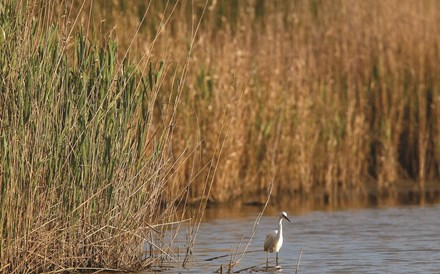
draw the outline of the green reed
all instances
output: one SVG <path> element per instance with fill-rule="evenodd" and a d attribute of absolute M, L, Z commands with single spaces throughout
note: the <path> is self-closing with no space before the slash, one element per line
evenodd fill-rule
<path fill-rule="evenodd" d="M 118 60 L 118 45 L 111 39 L 87 38 L 81 29 L 67 37 L 61 25 L 44 18 L 32 4 L 8 1 L 0 6 L 0 25 L 2 39 L 0 47 L 0 139 L 1 165 L 0 169 L 1 209 L 0 220 L 1 250 L 0 271 L 29 272 L 72 270 L 114 269 L 127 270 L 141 269 L 159 260 L 160 256 L 148 256 L 142 259 L 140 244 L 147 240 L 166 255 L 172 243 L 161 240 L 162 232 L 168 227 L 164 223 L 180 221 L 172 204 L 166 204 L 163 195 L 165 185 L 177 160 L 170 159 L 163 136 L 169 134 L 167 126 L 156 126 L 153 132 L 151 121 L 155 97 L 159 89 L 164 63 L 151 61 L 148 71 L 142 72 L 128 59 Z"/>

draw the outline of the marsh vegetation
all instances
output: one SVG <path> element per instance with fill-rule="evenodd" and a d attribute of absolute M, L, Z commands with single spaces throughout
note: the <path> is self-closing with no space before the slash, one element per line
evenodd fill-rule
<path fill-rule="evenodd" d="M 0 271 L 29 272 L 104 269 L 137 270 L 150 266 L 163 258 L 175 261 L 173 239 L 163 240 L 164 231 L 188 221 L 196 231 L 207 203 L 221 203 L 236 199 L 246 203 L 263 203 L 273 182 L 272 196 L 337 205 L 359 197 L 376 201 L 382 197 L 398 197 L 403 190 L 421 200 L 439 195 L 440 161 L 440 1 L 318 1 L 131 1 L 129 6 L 126 1 L 30 1 L 8 0 L 0 3 Z M 138 248 L 145 240 L 164 256 L 138 257 Z M 188 213 L 188 204 L 197 205 Z M 190 236 L 188 254 L 193 243 Z"/>
<path fill-rule="evenodd" d="M 417 192 L 425 187 L 437 187 L 440 171 L 439 116 L 439 40 L 437 36 L 440 17 L 435 11 L 438 5 L 437 1 L 371 1 L 365 4 L 354 1 L 330 2 L 311 0 L 307 1 L 211 1 L 205 11 L 204 1 L 153 3 L 149 6 L 142 5 L 125 5 L 123 1 L 117 1 L 110 9 L 99 1 L 94 2 L 95 18 L 101 29 L 113 32 L 121 45 L 130 43 L 135 52 L 144 57 L 151 55 L 153 60 L 164 61 L 174 73 L 182 63 L 191 44 L 190 62 L 178 108 L 175 133 L 179 137 L 174 144 L 175 152 L 181 152 L 190 144 L 200 144 L 200 150 L 193 154 L 171 184 L 170 192 L 177 193 L 193 170 L 205 170 L 191 186 L 191 198 L 203 198 L 203 186 L 209 169 L 202 168 L 213 159 L 219 160 L 210 199 L 217 202 L 266 192 L 274 174 L 278 180 L 273 193 L 296 193 L 300 196 L 318 192 L 336 203 L 341 193 L 355 191 L 355 195 L 373 191 L 390 193 L 400 188 L 410 189 Z M 174 108 L 169 105 L 169 96 L 174 97 L 172 88 L 176 79 L 169 75 L 163 85 L 164 91 L 157 96 L 157 108 L 161 118 Z M 128 39 L 134 35 L 119 30 L 134 29 L 139 26 L 139 31 L 134 40 Z M 203 14 L 203 18 L 193 44 L 190 38 Z M 217 146 L 219 137 L 226 136 L 220 155 Z M 88 17 L 88 8 L 84 8 L 83 23 Z M 103 18 L 112 18 L 110 22 L 102 22 Z M 145 9 L 150 9 L 143 21 Z M 155 47 L 149 45 L 154 39 Z"/>

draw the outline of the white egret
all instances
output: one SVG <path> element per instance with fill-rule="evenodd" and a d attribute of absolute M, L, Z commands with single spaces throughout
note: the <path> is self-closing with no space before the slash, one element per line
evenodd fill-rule
<path fill-rule="evenodd" d="M 266 266 L 268 266 L 269 255 L 269 251 L 271 253 L 276 252 L 276 266 L 278 266 L 278 254 L 281 247 L 283 243 L 282 226 L 282 220 L 285 219 L 290 222 L 291 222 L 287 216 L 287 212 L 281 212 L 278 222 L 278 230 L 275 230 L 266 236 L 264 244 L 264 249 L 267 253 L 267 257 Z"/>

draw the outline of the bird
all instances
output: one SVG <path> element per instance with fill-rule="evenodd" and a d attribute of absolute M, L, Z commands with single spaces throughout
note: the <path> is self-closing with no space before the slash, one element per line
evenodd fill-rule
<path fill-rule="evenodd" d="M 268 267 L 269 256 L 269 252 L 271 253 L 276 252 L 276 267 L 278 267 L 278 256 L 279 250 L 280 250 L 283 243 L 282 226 L 282 220 L 285 219 L 291 223 L 291 222 L 287 216 L 287 212 L 281 212 L 278 222 L 278 230 L 275 230 L 268 234 L 265 239 L 264 244 L 264 249 L 267 253 L 267 257 L 266 266 Z"/>

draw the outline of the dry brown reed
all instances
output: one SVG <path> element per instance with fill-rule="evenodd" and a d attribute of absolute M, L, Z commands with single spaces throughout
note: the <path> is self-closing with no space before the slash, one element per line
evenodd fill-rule
<path fill-rule="evenodd" d="M 219 161 L 210 198 L 214 201 L 226 201 L 234 197 L 242 197 L 247 200 L 267 190 L 270 181 L 271 155 L 275 140 L 279 139 L 279 150 L 276 162 L 279 170 L 274 194 L 321 195 L 333 203 L 341 193 L 392 192 L 402 186 L 404 181 L 411 181 L 410 190 L 423 189 L 425 182 L 438 181 L 440 176 L 439 61 L 439 1 L 317 1 L 211 1 L 191 55 L 191 68 L 188 72 L 176 123 L 174 148 L 177 153 L 190 144 L 202 142 L 200 153 L 194 155 L 170 182 L 168 190 L 172 196 L 195 170 L 199 170 L 212 159 Z M 173 16 L 158 39 L 159 47 L 146 49 L 159 59 L 166 54 L 175 56 L 177 64 L 179 55 L 187 45 L 189 30 L 194 29 L 194 20 L 201 12 L 204 1 L 178 2 Z M 117 2 L 117 8 L 103 12 L 102 18 L 111 11 L 113 20 L 121 24 L 117 36 L 124 41 L 123 27 L 137 24 L 136 15 L 144 8 L 141 4 L 122 7 L 122 2 Z M 154 18 L 163 18 L 168 13 L 156 12 L 154 7 L 149 15 L 150 21 L 143 26 L 135 44 L 140 53 L 144 52 L 153 32 L 160 24 Z M 213 176 L 205 170 L 189 189 L 193 200 L 205 199 L 202 191 L 206 176 Z M 220 158 L 215 159 L 218 136 L 224 134 L 224 120 L 231 122 Z M 164 93 L 158 104 L 167 105 L 169 93 Z M 152 6 L 163 8 L 165 3 L 152 2 Z"/>

